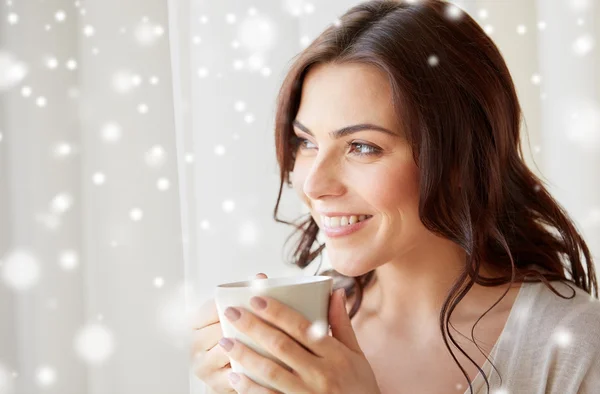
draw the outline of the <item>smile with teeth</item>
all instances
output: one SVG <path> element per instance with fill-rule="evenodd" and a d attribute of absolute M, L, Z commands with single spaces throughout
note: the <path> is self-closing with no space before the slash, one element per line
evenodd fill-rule
<path fill-rule="evenodd" d="M 324 215 L 320 215 L 321 217 L 321 223 L 325 226 L 329 228 L 334 228 L 346 226 L 354 224 L 363 221 L 373 216 L 371 215 L 359 215 L 343 216 L 339 216 L 329 217 Z"/>

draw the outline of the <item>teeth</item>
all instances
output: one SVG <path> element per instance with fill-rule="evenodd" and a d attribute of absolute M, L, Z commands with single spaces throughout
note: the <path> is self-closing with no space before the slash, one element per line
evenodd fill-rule
<path fill-rule="evenodd" d="M 321 215 L 321 223 L 327 227 L 334 228 L 349 225 L 351 225 L 364 220 L 367 218 L 367 215 L 363 215 L 355 216 L 357 215 L 347 216 L 342 216 L 330 217 Z"/>

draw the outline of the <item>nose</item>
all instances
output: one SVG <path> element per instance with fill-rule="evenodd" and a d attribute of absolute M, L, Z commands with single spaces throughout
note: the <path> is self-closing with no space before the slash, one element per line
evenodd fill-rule
<path fill-rule="evenodd" d="M 325 156 L 319 157 L 317 156 L 312 164 L 303 184 L 303 193 L 312 200 L 317 200 L 327 196 L 339 196 L 345 194 L 346 188 L 342 180 L 342 164 L 336 161 L 336 158 L 332 156 Z"/>

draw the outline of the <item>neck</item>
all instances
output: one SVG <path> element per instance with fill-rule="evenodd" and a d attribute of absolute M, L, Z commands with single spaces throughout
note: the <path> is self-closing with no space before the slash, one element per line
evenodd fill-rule
<path fill-rule="evenodd" d="M 425 247 L 417 248 L 406 254 L 377 268 L 373 284 L 368 286 L 364 294 L 364 303 L 370 311 L 369 315 L 385 326 L 395 331 L 400 330 L 411 336 L 427 337 L 427 331 L 434 335 L 439 335 L 439 317 L 442 306 L 452 287 L 464 268 L 466 255 L 462 249 L 451 241 L 432 235 L 431 239 L 427 239 L 422 243 Z M 452 313 L 451 322 L 458 323 L 480 316 L 497 300 L 507 286 L 502 286 L 495 289 L 474 284 Z M 491 276 L 485 268 L 480 273 L 484 276 Z"/>

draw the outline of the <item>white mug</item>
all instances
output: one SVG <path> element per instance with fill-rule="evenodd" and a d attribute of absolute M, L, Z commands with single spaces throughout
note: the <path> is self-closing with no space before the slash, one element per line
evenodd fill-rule
<path fill-rule="evenodd" d="M 295 277 L 261 278 L 238 282 L 222 284 L 216 287 L 215 298 L 217 309 L 224 336 L 230 338 L 234 338 L 260 354 L 276 362 L 290 371 L 289 367 L 266 351 L 247 336 L 235 329 L 225 316 L 224 311 L 229 307 L 241 307 L 253 311 L 249 300 L 254 296 L 266 296 L 276 299 L 299 312 L 313 323 L 325 328 L 325 336 L 328 332 L 329 326 L 328 317 L 329 303 L 333 286 L 333 279 L 328 276 L 293 276 Z M 237 373 L 242 373 L 259 384 L 270 389 L 275 389 L 258 377 L 245 370 L 239 363 L 230 359 L 232 370 Z"/>

